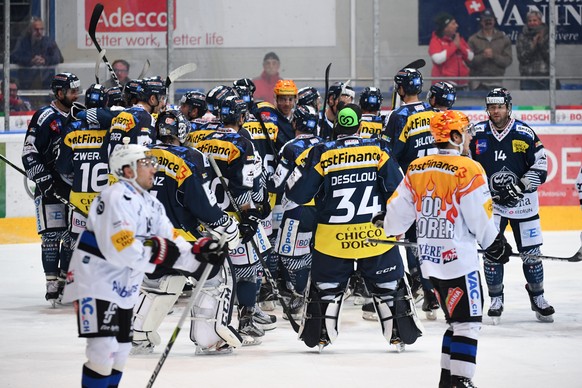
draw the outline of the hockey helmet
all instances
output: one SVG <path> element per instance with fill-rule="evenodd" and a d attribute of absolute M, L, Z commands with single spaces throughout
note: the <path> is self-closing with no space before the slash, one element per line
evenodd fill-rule
<path fill-rule="evenodd" d="M 303 88 L 299 89 L 298 94 L 298 105 L 308 105 L 313 107 L 317 109 L 318 107 L 318 101 L 321 97 L 317 89 L 313 87 L 308 86 Z"/>
<path fill-rule="evenodd" d="M 190 123 L 179 110 L 166 110 L 158 115 L 155 126 L 157 134 L 157 139 L 161 140 L 166 137 L 170 136 L 176 138 L 182 145 L 186 140 L 191 128 Z"/>
<path fill-rule="evenodd" d="M 355 93 L 353 89 L 349 84 L 341 82 L 336 82 L 328 88 L 328 97 L 332 95 L 334 99 L 338 99 L 341 95 L 346 95 L 352 98 L 352 101 L 355 97 Z"/>
<path fill-rule="evenodd" d="M 248 112 L 247 105 L 244 101 L 237 96 L 230 96 L 220 101 L 219 117 L 221 121 L 225 124 L 230 124 L 235 123 L 243 116 Z"/>
<path fill-rule="evenodd" d="M 365 111 L 372 112 L 376 112 L 380 110 L 382 104 L 383 96 L 379 88 L 373 87 L 366 87 L 360 95 L 359 104 L 361 108 Z"/>
<path fill-rule="evenodd" d="M 122 106 L 124 105 L 124 101 L 122 92 L 120 87 L 116 86 L 115 86 L 108 88 L 106 92 L 107 98 L 107 107 L 118 106 Z"/>
<path fill-rule="evenodd" d="M 309 105 L 297 105 L 294 111 L 293 116 L 293 121 L 295 124 L 295 129 L 299 131 L 314 134 L 316 134 L 318 125 L 319 115 L 315 108 Z"/>
<path fill-rule="evenodd" d="M 147 101 L 152 95 L 159 96 L 165 96 L 167 92 L 165 82 L 160 76 L 153 76 L 155 77 L 146 78 L 141 81 L 137 89 L 137 94 L 138 100 L 143 101 Z"/>
<path fill-rule="evenodd" d="M 93 84 L 86 90 L 85 97 L 85 106 L 88 108 L 104 108 L 106 105 L 106 98 L 107 94 L 104 86 L 100 84 Z"/>
<path fill-rule="evenodd" d="M 250 88 L 246 86 L 237 85 L 233 87 L 236 91 L 239 97 L 247 104 L 247 107 L 250 111 L 254 103 L 253 97 L 253 93 L 252 93 Z"/>
<path fill-rule="evenodd" d="M 131 106 L 132 100 L 137 100 L 138 96 L 138 91 L 140 87 L 142 80 L 137 79 L 133 79 L 133 80 L 128 81 L 125 85 L 123 89 L 123 93 L 125 101 L 127 106 Z"/>
<path fill-rule="evenodd" d="M 112 174 L 119 179 L 131 182 L 134 186 L 138 186 L 135 180 L 137 176 L 137 169 L 138 161 L 146 159 L 150 159 L 152 164 L 157 168 L 157 163 L 155 159 L 148 148 L 142 145 L 134 144 L 125 144 L 123 145 L 118 145 L 111 154 L 109 158 L 109 167 Z M 123 168 L 127 166 L 130 167 L 134 173 L 134 178 L 128 178 L 124 176 Z"/>
<path fill-rule="evenodd" d="M 67 72 L 62 72 L 64 73 L 59 73 L 54 76 L 51 85 L 51 89 L 56 96 L 58 90 L 62 90 L 66 93 L 67 90 L 72 89 L 79 89 L 81 85 L 79 78 L 75 74 Z"/>
<path fill-rule="evenodd" d="M 252 95 L 256 91 L 256 87 L 254 83 L 251 79 L 247 78 L 243 78 L 233 81 L 233 86 L 234 86 L 236 90 L 238 86 L 240 86 L 247 87 L 250 91 Z"/>
<path fill-rule="evenodd" d="M 454 86 L 450 83 L 441 81 L 431 86 L 427 95 L 427 100 L 430 101 L 434 96 L 436 105 L 443 106 L 448 108 L 452 108 L 456 100 L 456 90 Z"/>
<path fill-rule="evenodd" d="M 495 104 L 502 105 L 506 105 L 507 109 L 511 111 L 512 103 L 512 98 L 509 92 L 506 88 L 493 88 L 488 94 L 486 98 L 486 105 Z"/>
<path fill-rule="evenodd" d="M 209 91 L 206 96 L 206 101 L 209 112 L 210 110 L 214 116 L 218 116 L 219 112 L 220 101 L 230 96 L 237 96 L 236 91 L 231 87 L 223 85 L 218 85 Z"/>
<path fill-rule="evenodd" d="M 422 75 L 417 69 L 411 68 L 404 68 L 395 75 L 394 80 L 396 88 L 403 87 L 404 91 L 407 95 L 417 95 L 422 92 L 423 80 Z"/>
<path fill-rule="evenodd" d="M 202 117 L 206 112 L 208 108 L 206 101 L 206 96 L 203 92 L 195 91 L 188 91 L 181 97 L 180 102 L 181 105 L 187 105 L 191 107 L 191 109 L 196 108 L 198 109 L 196 118 Z"/>
<path fill-rule="evenodd" d="M 447 110 L 440 112 L 436 112 L 430 121 L 430 131 L 434 138 L 436 143 L 440 143 L 451 142 L 451 132 L 455 130 L 464 136 L 465 132 L 473 136 L 475 134 L 473 125 L 471 124 L 469 119 L 465 114 L 460 111 L 452 110 Z"/>
<path fill-rule="evenodd" d="M 298 94 L 298 90 L 294 81 L 292 80 L 278 80 L 274 88 L 274 94 L 278 96 L 283 95 L 288 95 L 295 96 Z"/>

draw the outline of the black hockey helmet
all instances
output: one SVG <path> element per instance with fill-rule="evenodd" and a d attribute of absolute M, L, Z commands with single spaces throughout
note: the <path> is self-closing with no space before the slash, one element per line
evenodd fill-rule
<path fill-rule="evenodd" d="M 62 90 L 66 93 L 67 90 L 72 89 L 79 89 L 81 85 L 79 78 L 75 74 L 67 72 L 62 72 L 64 73 L 59 73 L 54 76 L 51 85 L 51 89 L 56 96 L 58 90 Z"/>
<path fill-rule="evenodd" d="M 506 88 L 493 88 L 488 94 L 486 98 L 486 105 L 497 104 L 506 105 L 507 109 L 511 111 L 512 103 L 512 98 L 509 92 Z"/>
<path fill-rule="evenodd" d="M 341 95 L 345 95 L 350 96 L 353 100 L 355 97 L 355 93 L 352 87 L 349 85 L 345 83 L 341 82 L 336 82 L 328 88 L 328 96 L 332 96 L 335 98 L 333 99 L 338 99 Z"/>
<path fill-rule="evenodd" d="M 176 138 L 182 144 L 185 142 L 190 131 L 191 125 L 184 115 L 178 110 L 166 110 L 158 115 L 155 126 L 158 140 L 161 140 L 166 137 L 170 136 Z"/>
<path fill-rule="evenodd" d="M 231 87 L 223 85 L 218 85 L 209 91 L 206 96 L 206 101 L 208 108 L 208 110 L 212 112 L 215 116 L 218 116 L 219 112 L 220 101 L 230 96 L 234 96 L 238 97 L 236 91 Z"/>
<path fill-rule="evenodd" d="M 253 93 L 250 88 L 246 86 L 237 85 L 233 87 L 236 91 L 238 95 L 247 105 L 249 112 L 252 108 L 254 100 L 253 99 Z"/>
<path fill-rule="evenodd" d="M 233 86 L 236 90 L 238 86 L 240 86 L 247 87 L 250 91 L 252 95 L 256 91 L 256 87 L 254 83 L 251 79 L 247 78 L 244 78 L 233 81 Z"/>
<path fill-rule="evenodd" d="M 237 96 L 229 96 L 219 102 L 219 117 L 221 121 L 225 124 L 229 124 L 236 123 L 240 117 L 246 115 L 248 111 L 247 104 L 241 99 Z"/>
<path fill-rule="evenodd" d="M 456 90 L 454 86 L 450 83 L 441 81 L 431 86 L 427 95 L 427 99 L 430 103 L 430 99 L 434 97 L 436 105 L 443 106 L 448 108 L 452 108 L 456 100 Z"/>
<path fill-rule="evenodd" d="M 138 97 L 138 90 L 140 87 L 142 80 L 137 79 L 133 79 L 129 81 L 128 81 L 123 88 L 123 96 L 125 100 L 126 106 L 130 106 L 132 101 L 132 100 L 136 100 Z"/>
<path fill-rule="evenodd" d="M 107 98 L 106 90 L 104 86 L 100 84 L 91 84 L 89 88 L 85 91 L 85 106 L 88 108 L 104 108 L 106 105 L 106 96 Z"/>
<path fill-rule="evenodd" d="M 297 105 L 293 113 L 293 121 L 295 124 L 295 129 L 299 131 L 314 134 L 316 134 L 319 115 L 315 108 L 309 105 Z"/>
<path fill-rule="evenodd" d="M 422 92 L 423 80 L 422 75 L 417 69 L 411 68 L 404 68 L 395 75 L 394 80 L 396 87 L 403 87 L 404 91 L 407 95 L 417 95 Z"/>
<path fill-rule="evenodd" d="M 190 106 L 190 109 L 196 108 L 198 109 L 196 118 L 202 117 L 206 112 L 208 108 L 206 101 L 206 95 L 203 93 L 195 90 L 186 92 L 181 98 L 179 103 L 182 105 L 186 105 Z"/>
<path fill-rule="evenodd" d="M 379 111 L 382 105 L 383 96 L 379 88 L 373 87 L 366 87 L 360 95 L 359 104 L 361 108 L 365 111 L 370 112 L 374 112 Z"/>
<path fill-rule="evenodd" d="M 107 107 L 118 106 L 123 106 L 124 104 L 124 100 L 122 92 L 120 87 L 118 86 L 112 86 L 106 90 L 107 100 Z"/>
<path fill-rule="evenodd" d="M 298 105 L 308 105 L 314 107 L 316 110 L 318 107 L 318 101 L 321 97 L 317 89 L 310 86 L 301 88 L 298 92 Z"/>
<path fill-rule="evenodd" d="M 137 94 L 138 100 L 142 101 L 146 101 L 153 95 L 158 96 L 165 96 L 167 93 L 165 82 L 160 76 L 153 76 L 155 77 L 144 78 L 140 83 L 137 89 Z"/>

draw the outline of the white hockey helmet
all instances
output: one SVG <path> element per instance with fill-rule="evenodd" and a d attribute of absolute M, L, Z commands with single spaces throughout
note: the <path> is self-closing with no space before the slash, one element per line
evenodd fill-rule
<path fill-rule="evenodd" d="M 109 158 L 109 165 L 110 171 L 116 178 L 134 183 L 135 179 L 137 176 L 137 164 L 138 160 L 154 158 L 152 157 L 150 149 L 142 145 L 132 144 L 126 144 L 122 145 L 118 145 L 111 154 Z M 134 173 L 134 178 L 128 178 L 124 177 L 123 168 L 128 165 Z"/>

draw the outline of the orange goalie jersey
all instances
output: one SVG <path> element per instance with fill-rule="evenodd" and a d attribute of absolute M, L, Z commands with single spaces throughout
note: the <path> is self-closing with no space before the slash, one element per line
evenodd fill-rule
<path fill-rule="evenodd" d="M 452 150 L 440 150 L 438 154 L 417 159 L 410 164 L 405 179 L 401 182 L 393 196 L 388 200 L 386 217 L 384 227 L 387 235 L 398 235 L 404 233 L 416 219 L 420 263 L 424 278 L 435 277 L 441 279 L 453 279 L 480 268 L 478 254 L 474 243 L 475 239 L 485 248 L 490 245 L 498 234 L 492 215 L 492 203 L 485 172 L 480 164 Z"/>

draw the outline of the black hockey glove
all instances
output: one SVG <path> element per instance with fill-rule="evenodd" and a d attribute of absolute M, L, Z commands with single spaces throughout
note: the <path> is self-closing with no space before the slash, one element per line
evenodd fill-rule
<path fill-rule="evenodd" d="M 262 219 L 266 219 L 269 215 L 270 214 L 272 209 L 270 204 L 268 192 L 267 193 L 265 189 L 264 198 L 264 200 L 257 206 L 257 210 L 259 211 L 261 220 Z"/>
<path fill-rule="evenodd" d="M 164 266 L 162 267 L 172 268 L 175 263 L 180 256 L 180 252 L 179 249 L 173 241 L 168 239 L 154 236 L 149 238 L 144 241 L 143 245 L 147 247 L 151 247 L 151 256 L 149 261 L 154 264 Z"/>
<path fill-rule="evenodd" d="M 54 194 L 53 179 L 49 173 L 44 175 L 35 177 L 35 183 L 37 187 L 41 193 L 43 197 L 48 198 L 54 198 Z"/>
<path fill-rule="evenodd" d="M 242 243 L 246 243 L 250 241 L 257 233 L 258 225 L 261 219 L 261 213 L 256 209 L 249 209 L 241 212 L 241 220 L 239 226 L 239 230 L 241 237 Z"/>
<path fill-rule="evenodd" d="M 219 245 L 219 241 L 209 237 L 204 237 L 197 240 L 194 244 L 192 248 L 192 253 L 194 253 L 197 260 L 201 262 L 208 263 L 212 265 L 219 266 L 223 264 L 225 259 L 228 255 L 228 250 L 226 244 Z"/>
<path fill-rule="evenodd" d="M 371 220 L 372 224 L 378 228 L 383 228 L 384 224 L 384 220 L 386 215 L 386 212 L 384 211 L 380 211 L 373 216 Z"/>
<path fill-rule="evenodd" d="M 498 196 L 496 198 L 496 203 L 503 206 L 512 207 L 516 206 L 523 197 L 523 192 L 525 187 L 521 181 L 516 182 L 518 183 L 509 183 L 502 189 L 498 192 Z"/>
<path fill-rule="evenodd" d="M 509 258 L 513 253 L 512 248 L 505 238 L 501 232 L 498 235 L 491 245 L 486 249 L 484 254 L 485 258 L 491 261 L 496 262 L 502 264 L 509 262 Z"/>

